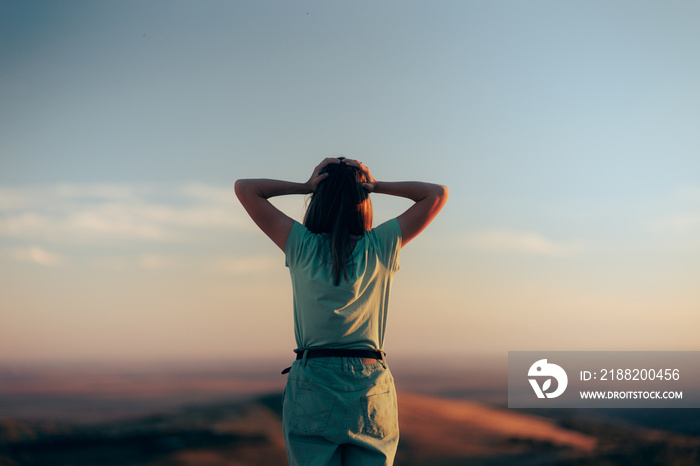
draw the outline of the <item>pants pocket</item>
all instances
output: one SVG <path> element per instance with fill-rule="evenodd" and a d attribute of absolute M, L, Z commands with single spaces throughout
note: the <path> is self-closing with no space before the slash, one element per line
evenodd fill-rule
<path fill-rule="evenodd" d="M 364 420 L 363 432 L 368 435 L 381 439 L 395 433 L 398 428 L 398 414 L 395 394 L 390 388 L 373 394 L 369 394 L 362 397 L 363 413 L 363 422 Z"/>
<path fill-rule="evenodd" d="M 322 433 L 326 428 L 335 403 L 335 398 L 333 395 L 323 391 L 321 387 L 309 382 L 292 384 L 288 401 L 291 401 L 290 420 L 290 425 L 295 431 L 306 435 Z"/>

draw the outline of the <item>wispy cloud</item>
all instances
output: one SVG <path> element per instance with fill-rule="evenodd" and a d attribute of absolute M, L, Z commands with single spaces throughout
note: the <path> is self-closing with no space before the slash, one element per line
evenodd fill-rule
<path fill-rule="evenodd" d="M 218 259 L 211 262 L 211 268 L 218 271 L 238 275 L 255 274 L 264 273 L 275 270 L 279 270 L 282 264 L 280 257 L 272 256 L 262 255 L 250 257 L 236 258 L 233 257 Z"/>
<path fill-rule="evenodd" d="M 31 246 L 24 248 L 15 248 L 10 250 L 11 254 L 14 258 L 16 260 L 24 262 L 29 262 L 43 266 L 54 267 L 61 265 L 64 261 L 61 255 L 49 252 L 37 246 Z"/>
<path fill-rule="evenodd" d="M 583 250 L 583 244 L 579 241 L 569 242 L 560 242 L 549 239 L 538 233 L 507 230 L 498 230 L 494 229 L 468 234 L 465 239 L 466 245 L 471 249 L 482 251 L 501 253 L 516 253 L 540 255 L 558 257 L 571 257 Z"/>
<path fill-rule="evenodd" d="M 154 270 L 170 268 L 176 266 L 178 262 L 176 258 L 170 256 L 154 254 L 145 254 L 137 257 L 137 262 L 140 267 L 146 269 Z"/>
<path fill-rule="evenodd" d="M 186 257 L 175 254 L 166 254 L 144 253 L 145 254 L 107 255 L 101 255 L 91 258 L 87 263 L 93 269 L 105 271 L 131 271 L 140 269 L 154 272 L 179 269 L 192 271 L 197 270 L 201 272 L 236 276 L 264 274 L 274 271 L 280 271 L 283 265 L 283 259 L 276 255 L 262 255 L 238 257 L 233 256 L 219 257 L 214 257 L 202 255 L 195 257 Z"/>
<path fill-rule="evenodd" d="M 673 207 L 674 213 L 655 219 L 651 222 L 651 229 L 654 233 L 667 234 L 675 236 L 680 236 L 689 235 L 700 236 L 700 187 L 691 187 L 687 186 L 676 189 L 673 193 Z"/>
<path fill-rule="evenodd" d="M 138 270 L 139 269 L 153 271 L 173 270 L 182 267 L 186 262 L 183 258 L 176 255 L 145 253 L 142 254 L 106 255 L 102 254 L 92 257 L 83 263 L 93 270 L 121 272 Z"/>
<path fill-rule="evenodd" d="M 29 211 L 17 213 L 0 217 L 0 235 L 8 236 L 34 238 L 40 236 L 45 236 L 53 231 L 55 226 L 54 220 L 50 216 Z"/>
<path fill-rule="evenodd" d="M 19 209 L 26 206 L 28 198 L 26 190 L 19 188 L 6 188 L 0 187 L 0 212 Z"/>
<path fill-rule="evenodd" d="M 212 204 L 229 205 L 237 205 L 237 201 L 233 193 L 233 184 L 229 187 L 213 186 L 197 183 L 189 183 L 179 189 L 183 196 L 189 198 Z"/>
<path fill-rule="evenodd" d="M 150 194 L 154 191 L 153 186 L 143 185 L 98 184 L 83 184 L 79 185 L 73 184 L 61 184 L 52 189 L 56 195 L 62 198 L 75 199 L 87 199 L 111 201 L 123 201 L 134 200 Z"/>
<path fill-rule="evenodd" d="M 700 187 L 693 187 L 687 186 L 679 188 L 675 191 L 676 195 L 679 199 L 700 202 Z"/>
<path fill-rule="evenodd" d="M 692 211 L 688 212 L 681 212 L 662 218 L 655 220 L 652 224 L 652 230 L 657 233 L 669 233 L 679 235 L 694 233 L 700 233 L 700 211 Z"/>
<path fill-rule="evenodd" d="M 120 202 L 131 201 L 148 196 L 154 193 L 153 186 L 144 185 L 94 184 L 85 184 L 30 185 L 26 186 L 0 187 L 0 212 L 29 210 L 54 210 L 67 207 L 73 203 L 98 203 L 118 201 Z"/>
<path fill-rule="evenodd" d="M 261 235 L 236 198 L 232 186 L 220 186 L 197 183 L 178 185 L 71 184 L 13 187 L 0 187 L 0 251 L 4 251 L 4 256 L 14 262 L 28 262 L 50 267 L 69 265 L 77 271 L 93 270 L 106 272 L 151 271 L 155 273 L 193 268 L 209 273 L 239 275 L 264 273 L 281 267 L 279 257 L 255 256 L 255 247 L 250 251 L 245 247 Z M 216 253 L 235 244 L 249 257 L 221 256 Z M 250 232 L 255 235 L 241 235 Z"/>
<path fill-rule="evenodd" d="M 131 240 L 180 241 L 204 230 L 243 231 L 252 229 L 251 223 L 236 201 L 232 188 L 199 184 L 170 187 L 99 184 L 77 185 L 63 184 L 55 186 L 0 188 L 0 235 L 30 240 L 70 241 Z"/>

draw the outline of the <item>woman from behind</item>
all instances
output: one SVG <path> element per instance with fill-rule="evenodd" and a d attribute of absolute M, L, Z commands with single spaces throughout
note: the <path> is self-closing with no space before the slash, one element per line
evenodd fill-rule
<path fill-rule="evenodd" d="M 291 466 L 352 465 L 392 465 L 399 438 L 397 404 L 394 381 L 385 359 L 384 342 L 391 285 L 399 264 L 400 249 L 419 234 L 441 210 L 448 197 L 447 187 L 421 182 L 383 182 L 375 180 L 367 167 L 359 162 L 342 158 L 326 158 L 315 169 L 306 184 L 266 179 L 245 179 L 236 181 L 235 190 L 241 203 L 258 226 L 284 253 L 292 280 L 296 360 L 290 368 L 284 397 L 283 426 L 288 458 Z M 372 206 L 369 193 L 384 194 L 408 198 L 414 201 L 413 205 L 396 217 L 372 229 Z M 302 226 L 268 202 L 270 197 L 289 194 L 312 194 Z"/>

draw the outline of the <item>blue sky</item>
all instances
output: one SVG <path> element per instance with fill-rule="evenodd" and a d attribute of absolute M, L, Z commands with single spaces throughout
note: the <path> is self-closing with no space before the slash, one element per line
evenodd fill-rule
<path fill-rule="evenodd" d="M 697 349 L 691 329 L 698 327 L 700 232 L 700 51 L 700 7 L 696 2 L 604 1 L 324 2 L 12 2 L 0 1 L 0 353 L 6 359 L 224 358 L 256 349 L 272 356 L 293 347 L 289 282 L 280 252 L 254 228 L 232 195 L 235 178 L 266 177 L 304 181 L 321 158 L 341 154 L 364 161 L 380 180 L 418 179 L 446 184 L 452 192 L 447 207 L 425 234 L 402 252 L 402 269 L 396 279 L 386 351 L 496 354 L 519 349 Z M 377 221 L 397 215 L 407 205 L 404 201 L 375 197 Z M 301 218 L 302 197 L 277 201 L 291 215 Z"/>

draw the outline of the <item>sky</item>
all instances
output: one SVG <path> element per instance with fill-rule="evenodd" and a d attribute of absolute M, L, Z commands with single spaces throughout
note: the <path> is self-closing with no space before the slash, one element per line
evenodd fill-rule
<path fill-rule="evenodd" d="M 430 227 L 403 250 L 392 293 L 385 349 L 390 355 L 499 356 L 518 350 L 699 350 L 696 331 L 700 326 L 700 83 L 700 5 L 693 1 L 366 1 L 344 2 L 312 1 L 38 1 L 0 1 L 0 361 L 188 361 L 290 356 L 294 345 L 290 280 L 282 252 L 251 223 L 232 192 L 236 178 L 261 177 L 305 181 L 322 158 L 342 155 L 362 161 L 380 181 L 419 180 L 448 185 L 451 199 Z M 411 203 L 374 194 L 375 225 L 399 214 Z M 302 219 L 305 197 L 291 196 L 273 200 L 287 214 Z"/>

